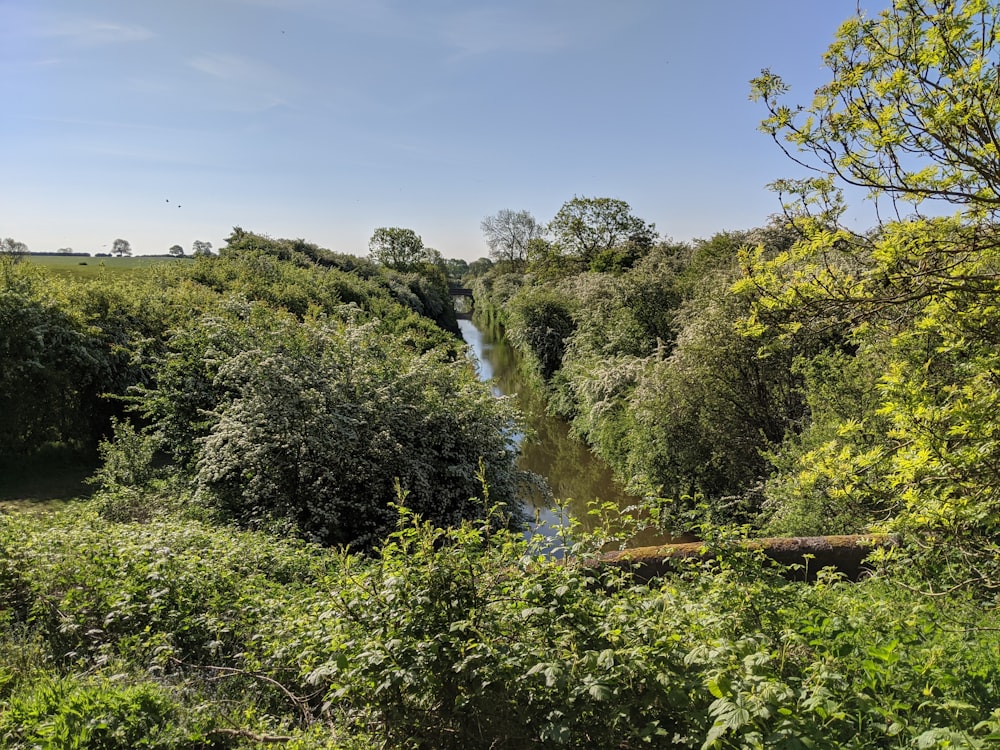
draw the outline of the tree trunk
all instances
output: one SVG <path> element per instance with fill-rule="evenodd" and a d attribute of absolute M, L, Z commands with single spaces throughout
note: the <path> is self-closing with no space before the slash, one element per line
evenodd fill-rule
<path fill-rule="evenodd" d="M 744 548 L 750 550 L 760 550 L 764 556 L 783 566 L 797 565 L 802 567 L 785 570 L 784 575 L 792 580 L 813 580 L 820 569 L 831 567 L 851 580 L 857 580 L 872 570 L 863 563 L 875 548 L 891 546 L 896 542 L 889 535 L 842 535 L 828 536 L 749 539 L 741 543 Z M 699 541 L 628 549 L 606 553 L 599 558 L 599 563 L 630 569 L 637 580 L 646 581 L 677 569 L 680 562 L 691 560 L 709 560 L 716 556 Z"/>

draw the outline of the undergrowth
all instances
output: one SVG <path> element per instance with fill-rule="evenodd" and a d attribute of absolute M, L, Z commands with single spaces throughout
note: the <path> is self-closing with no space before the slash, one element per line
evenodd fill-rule
<path fill-rule="evenodd" d="M 825 571 L 814 584 L 793 583 L 753 553 L 717 544 L 719 556 L 640 586 L 626 572 L 590 565 L 592 544 L 576 544 L 562 561 L 540 554 L 533 544 L 484 522 L 441 531 L 402 509 L 400 527 L 376 555 L 362 556 L 261 533 L 243 532 L 193 521 L 114 522 L 85 504 L 53 514 L 0 516 L 0 745 L 15 748 L 377 747 L 492 748 L 554 747 L 827 748 L 992 747 L 1000 740 L 1000 622 L 995 603 L 965 589 L 929 597 L 884 574 L 855 584 Z"/>

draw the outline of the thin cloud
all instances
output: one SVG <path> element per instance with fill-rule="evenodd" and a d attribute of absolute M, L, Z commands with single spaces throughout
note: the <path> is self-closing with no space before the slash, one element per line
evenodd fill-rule
<path fill-rule="evenodd" d="M 195 57 L 189 61 L 189 65 L 193 68 L 215 78 L 227 81 L 244 81 L 259 80 L 263 77 L 274 76 L 274 70 L 243 56 L 220 53 L 208 53 Z"/>
<path fill-rule="evenodd" d="M 64 19 L 41 26 L 40 36 L 61 39 L 80 46 L 93 47 L 142 41 L 154 37 L 153 32 L 143 26 L 134 24 L 125 24 L 93 19 Z"/>
<path fill-rule="evenodd" d="M 273 67 L 241 55 L 218 53 L 206 53 L 188 60 L 189 67 L 209 77 L 225 87 L 226 101 L 217 101 L 220 106 L 240 111 L 259 111 L 289 104 L 287 94 L 296 88 L 294 82 Z"/>

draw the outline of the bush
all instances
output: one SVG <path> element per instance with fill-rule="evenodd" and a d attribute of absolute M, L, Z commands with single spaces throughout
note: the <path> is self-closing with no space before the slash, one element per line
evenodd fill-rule
<path fill-rule="evenodd" d="M 506 332 L 512 344 L 520 349 L 531 360 L 537 375 L 548 381 L 561 366 L 568 339 L 575 329 L 569 300 L 560 293 L 541 287 L 532 287 L 523 290 L 511 299 L 506 326 Z"/>
<path fill-rule="evenodd" d="M 507 436 L 515 424 L 507 402 L 496 400 L 464 362 L 447 362 L 437 354 L 415 355 L 389 340 L 379 338 L 375 325 L 346 326 L 327 321 L 296 322 L 279 319 L 271 322 L 271 330 L 221 365 L 214 385 L 224 393 L 210 415 L 210 426 L 201 444 L 194 478 L 202 497 L 242 524 L 256 526 L 278 518 L 318 543 L 372 547 L 395 526 L 395 512 L 390 506 L 400 486 L 410 507 L 442 525 L 481 515 L 483 508 L 475 499 L 486 480 L 497 497 L 513 503 L 518 494 L 519 473 L 515 467 L 515 451 Z"/>

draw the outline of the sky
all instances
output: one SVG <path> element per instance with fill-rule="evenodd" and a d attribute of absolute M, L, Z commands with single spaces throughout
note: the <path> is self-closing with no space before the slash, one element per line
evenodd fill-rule
<path fill-rule="evenodd" d="M 767 66 L 793 87 L 789 101 L 808 104 L 816 87 L 830 80 L 821 60 L 840 23 L 856 13 L 855 0 L 122 0 L 0 0 L 0 237 L 12 237 L 36 251 L 108 252 L 116 237 L 128 240 L 136 254 L 161 254 L 177 243 L 189 253 L 195 239 L 221 247 L 234 226 L 278 238 L 301 238 L 338 252 L 365 255 L 375 227 L 409 227 L 446 258 L 474 259 L 488 254 L 479 222 L 502 209 L 526 210 L 544 224 L 573 196 L 621 198 L 666 238 L 683 241 L 764 225 L 781 207 L 768 182 L 803 174 L 758 127 L 764 107 L 749 100 L 749 81 Z"/>

